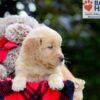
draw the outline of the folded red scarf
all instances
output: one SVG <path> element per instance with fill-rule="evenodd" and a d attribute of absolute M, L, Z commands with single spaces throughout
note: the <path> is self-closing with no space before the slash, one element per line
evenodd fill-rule
<path fill-rule="evenodd" d="M 17 47 L 17 44 L 13 42 L 9 41 L 4 37 L 0 38 L 0 62 L 3 62 L 5 59 L 9 51 L 10 50 Z"/>
<path fill-rule="evenodd" d="M 0 81 L 0 100 L 73 100 L 74 85 L 73 82 L 69 81 L 65 81 L 64 83 L 64 87 L 63 90 L 59 91 L 60 90 L 53 90 L 49 88 L 47 81 L 44 80 L 40 82 L 27 82 L 26 88 L 25 90 L 20 92 L 16 92 L 12 91 L 11 86 L 12 86 L 12 82 L 11 78 L 8 78 L 2 81 Z"/>

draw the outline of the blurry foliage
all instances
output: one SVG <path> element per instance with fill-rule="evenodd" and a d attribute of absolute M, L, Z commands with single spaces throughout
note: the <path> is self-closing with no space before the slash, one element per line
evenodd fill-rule
<path fill-rule="evenodd" d="M 89 20 L 91 19 L 86 20 L 82 19 L 82 1 L 80 0 L 0 0 L 0 15 L 1 17 L 8 14 L 21 14 L 21 13 L 18 12 L 24 11 L 23 15 L 28 14 L 28 15 L 36 17 L 36 19 L 40 22 L 44 23 L 49 26 L 56 30 L 60 33 L 63 38 L 63 41 L 62 48 L 66 58 L 68 67 L 70 69 L 72 73 L 78 77 L 83 78 L 85 81 L 86 79 L 86 87 L 84 91 L 84 100 L 99 100 L 100 96 L 100 58 L 99 60 L 100 52 L 100 35 L 99 30 L 100 28 L 100 24 L 99 20 L 95 19 Z M 23 9 L 19 9 L 15 6 L 18 2 L 23 3 L 21 4 L 25 7 Z M 29 8 L 29 3 L 33 3 L 34 5 L 33 13 Z"/>

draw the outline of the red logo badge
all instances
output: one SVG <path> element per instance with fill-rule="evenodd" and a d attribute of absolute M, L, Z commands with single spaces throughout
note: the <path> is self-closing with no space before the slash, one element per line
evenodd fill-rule
<path fill-rule="evenodd" d="M 91 4 L 93 4 L 91 0 L 85 0 L 85 2 L 83 4 L 84 9 L 88 11 L 90 11 L 92 9 L 93 5 Z"/>

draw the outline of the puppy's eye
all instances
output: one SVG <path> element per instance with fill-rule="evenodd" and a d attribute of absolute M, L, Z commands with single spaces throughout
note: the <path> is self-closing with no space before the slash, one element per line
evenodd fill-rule
<path fill-rule="evenodd" d="M 53 46 L 48 46 L 48 49 L 53 49 Z"/>

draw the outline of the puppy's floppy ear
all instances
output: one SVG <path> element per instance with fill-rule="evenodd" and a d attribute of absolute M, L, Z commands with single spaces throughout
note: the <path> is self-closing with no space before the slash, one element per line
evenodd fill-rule
<path fill-rule="evenodd" d="M 28 52 L 32 52 L 37 50 L 38 48 L 42 43 L 42 38 L 40 37 L 31 37 L 27 38 L 24 40 L 22 46 L 23 44 L 23 48 L 25 49 L 26 52 L 28 49 Z"/>

